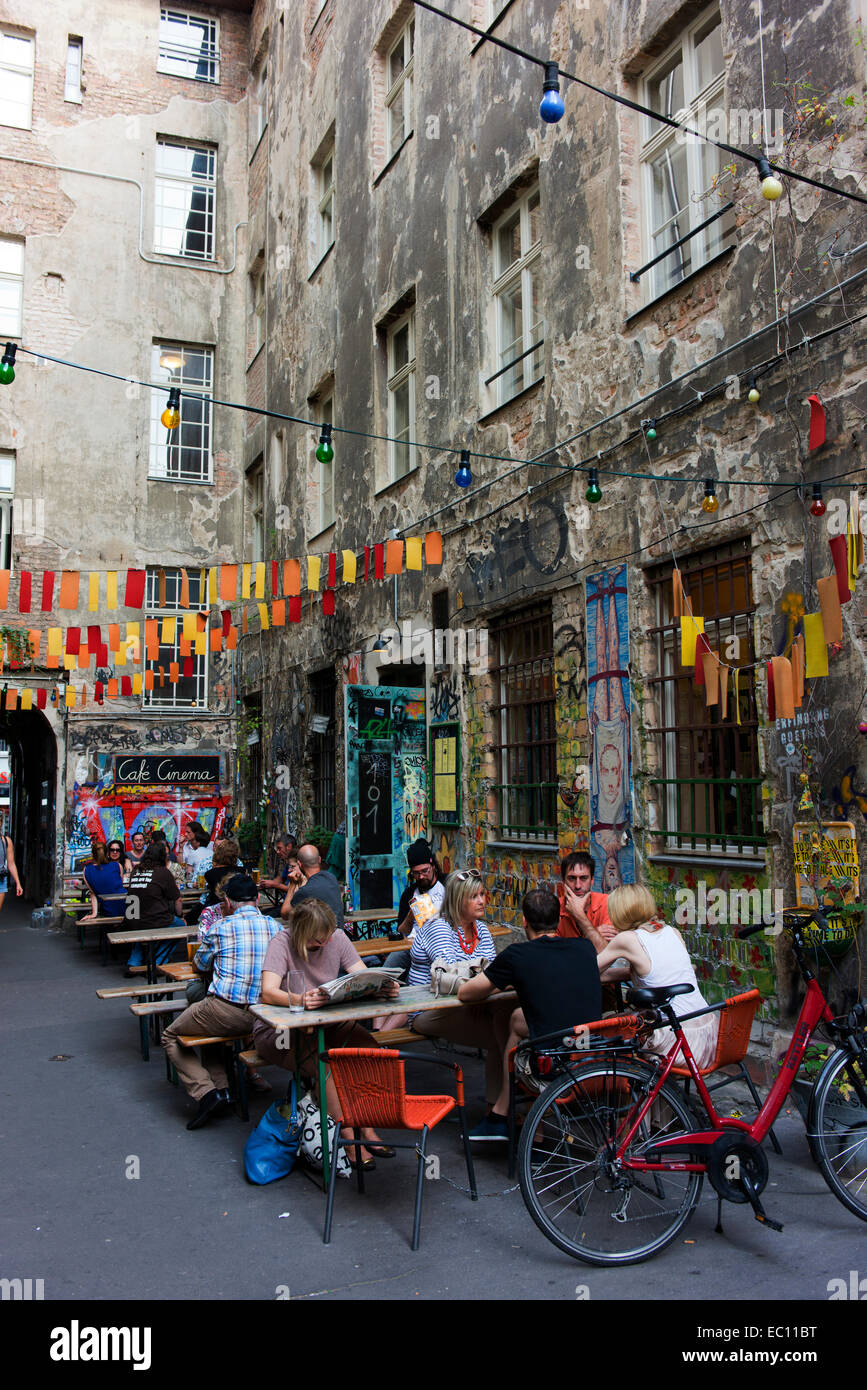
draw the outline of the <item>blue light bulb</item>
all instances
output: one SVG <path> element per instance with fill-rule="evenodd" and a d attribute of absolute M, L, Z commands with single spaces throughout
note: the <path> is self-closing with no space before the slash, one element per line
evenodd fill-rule
<path fill-rule="evenodd" d="M 460 465 L 455 476 L 455 482 L 457 486 L 464 489 L 470 486 L 473 480 L 469 463 L 470 455 L 468 450 L 461 450 Z"/>
<path fill-rule="evenodd" d="M 540 105 L 540 116 L 543 121 L 550 124 L 558 122 L 565 113 L 565 105 L 559 89 L 559 72 L 557 63 L 550 63 L 545 65 L 545 80 L 543 86 L 543 95 Z"/>

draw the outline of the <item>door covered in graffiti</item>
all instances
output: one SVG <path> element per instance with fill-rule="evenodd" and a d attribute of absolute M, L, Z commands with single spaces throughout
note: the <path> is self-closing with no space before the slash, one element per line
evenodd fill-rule
<path fill-rule="evenodd" d="M 417 688 L 346 686 L 347 851 L 349 883 L 354 908 L 362 910 L 396 908 L 407 879 L 406 850 L 408 844 L 426 833 L 425 697 Z"/>

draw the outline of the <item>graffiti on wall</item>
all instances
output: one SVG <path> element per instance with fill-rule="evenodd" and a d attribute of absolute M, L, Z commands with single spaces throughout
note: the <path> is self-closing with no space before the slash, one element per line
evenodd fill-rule
<path fill-rule="evenodd" d="M 512 519 L 487 539 L 487 550 L 468 558 L 466 579 L 458 585 L 462 588 L 474 589 L 478 601 L 485 601 L 495 592 L 498 600 L 516 589 L 542 583 L 559 569 L 566 557 L 568 549 L 568 524 L 561 499 L 537 498 L 529 502 L 527 516 Z"/>
<path fill-rule="evenodd" d="M 595 863 L 594 888 L 608 893 L 621 884 L 634 882 L 634 851 L 630 829 L 632 816 L 631 721 L 627 571 L 626 564 L 589 577 L 586 581 L 588 704 L 590 735 L 590 851 Z"/>

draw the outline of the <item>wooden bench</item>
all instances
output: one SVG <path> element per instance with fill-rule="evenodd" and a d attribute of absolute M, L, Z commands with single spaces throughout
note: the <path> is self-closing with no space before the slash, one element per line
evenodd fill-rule
<path fill-rule="evenodd" d="M 130 1004 L 130 1012 L 139 1019 L 140 1031 L 140 1041 L 142 1060 L 148 1062 L 150 1055 L 149 1036 L 149 1028 L 151 1021 L 170 1013 L 181 1013 L 189 1006 L 185 998 L 181 1000 L 159 1000 Z M 171 986 L 159 984 L 156 988 L 163 993 L 167 993 Z"/>
<path fill-rule="evenodd" d="M 144 1000 L 149 997 L 176 992 L 185 988 L 185 982 L 176 983 L 167 981 L 163 983 L 134 985 L 106 988 L 96 990 L 97 997 L 101 999 L 128 997 Z M 147 967 L 133 967 L 138 971 L 145 971 Z"/>

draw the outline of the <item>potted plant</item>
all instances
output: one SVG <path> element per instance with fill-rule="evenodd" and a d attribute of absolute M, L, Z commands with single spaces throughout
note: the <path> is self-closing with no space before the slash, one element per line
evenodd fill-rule
<path fill-rule="evenodd" d="M 239 844 L 241 851 L 241 857 L 245 867 L 256 867 L 260 861 L 264 846 L 263 829 L 259 818 L 238 820 L 234 828 L 234 834 Z"/>

